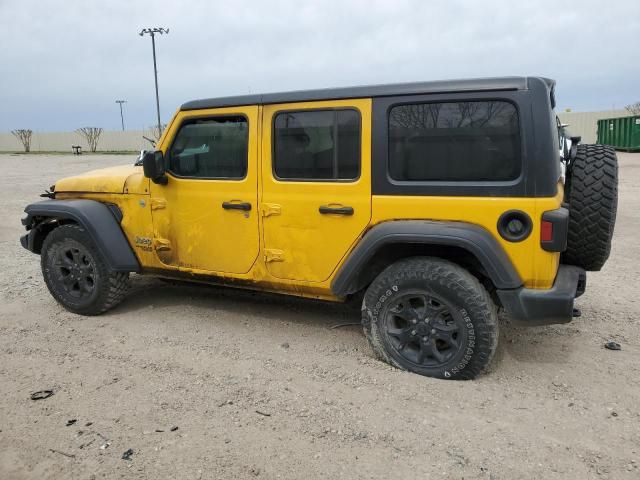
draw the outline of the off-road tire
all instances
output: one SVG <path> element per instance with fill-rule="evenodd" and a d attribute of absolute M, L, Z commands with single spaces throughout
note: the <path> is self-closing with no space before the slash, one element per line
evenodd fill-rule
<path fill-rule="evenodd" d="M 472 379 L 484 371 L 491 361 L 498 343 L 498 327 L 496 307 L 488 292 L 473 275 L 456 264 L 442 259 L 429 257 L 414 257 L 397 261 L 379 274 L 366 291 L 362 305 L 362 320 L 364 332 L 378 358 L 398 368 L 431 377 L 463 380 Z M 450 310 L 449 319 L 436 328 L 458 328 L 452 341 L 460 345 L 447 352 L 441 365 L 426 365 L 408 358 L 412 355 L 422 360 L 422 343 L 417 347 L 413 343 L 397 346 L 393 342 L 400 342 L 398 331 L 405 332 L 404 327 L 397 327 L 398 312 L 404 312 L 407 307 L 401 303 L 413 295 L 421 295 L 419 291 Z M 426 318 L 418 318 L 418 326 L 425 330 L 426 337 L 420 337 L 426 344 L 429 333 L 436 339 L 441 332 L 430 328 Z M 424 317 L 431 317 L 432 326 L 438 314 L 430 315 L 428 308 L 432 308 L 431 302 L 428 307 L 410 307 L 412 312 L 425 311 Z M 415 335 L 415 329 L 407 333 Z M 416 348 L 417 352 L 405 351 Z M 414 323 L 412 318 L 407 324 Z"/>
<path fill-rule="evenodd" d="M 128 279 L 130 275 L 126 272 L 112 272 L 91 238 L 83 228 L 74 224 L 68 224 L 57 227 L 48 234 L 43 243 L 41 254 L 41 266 L 45 282 L 52 296 L 66 309 L 74 313 L 85 315 L 98 315 L 111 309 L 120 303 L 125 296 L 129 286 Z M 87 290 L 81 288 L 80 281 L 76 279 L 76 284 L 71 286 L 65 284 L 64 279 L 69 280 L 70 272 L 81 272 L 76 274 L 76 278 L 83 277 L 82 284 L 87 286 Z M 77 262 L 76 253 L 81 260 Z"/>
<path fill-rule="evenodd" d="M 615 150 L 609 146 L 578 144 L 576 157 L 571 164 L 565 187 L 565 199 L 569 204 L 569 222 L 567 248 L 562 257 L 562 263 L 578 266 L 588 271 L 599 271 L 609 257 L 617 210 L 618 165 Z"/>

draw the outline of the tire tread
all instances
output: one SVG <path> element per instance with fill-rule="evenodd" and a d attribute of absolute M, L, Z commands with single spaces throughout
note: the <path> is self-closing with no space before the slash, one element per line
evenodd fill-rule
<path fill-rule="evenodd" d="M 376 278 L 367 291 L 363 300 L 362 315 L 363 330 L 377 358 L 403 370 L 408 369 L 396 361 L 385 349 L 377 323 L 371 321 L 372 315 L 369 307 L 381 293 L 393 285 L 408 280 L 420 280 L 426 283 L 437 282 L 448 289 L 460 291 L 463 298 L 464 306 L 474 318 L 481 318 L 483 321 L 474 321 L 477 351 L 464 369 L 456 374 L 447 378 L 463 380 L 473 379 L 484 371 L 491 362 L 496 350 L 498 339 L 497 309 L 488 292 L 478 279 L 457 264 L 442 259 L 429 257 L 414 257 L 401 260 L 389 266 Z M 444 379 L 445 375 L 433 375 Z"/>
<path fill-rule="evenodd" d="M 618 166 L 615 150 L 609 146 L 580 144 L 567 179 L 566 195 L 570 208 L 567 247 L 561 258 L 563 263 L 579 266 L 589 271 L 599 271 L 608 259 L 611 249 L 611 242 L 617 214 L 617 202 Z"/>
<path fill-rule="evenodd" d="M 52 295 L 61 305 L 71 312 L 90 316 L 102 314 L 112 309 L 122 302 L 127 293 L 129 286 L 129 272 L 114 272 L 110 270 L 106 262 L 83 227 L 76 224 L 64 224 L 51 231 L 44 240 L 42 249 L 41 262 L 44 279 Z M 100 290 L 95 301 L 85 307 L 77 307 L 66 304 L 50 284 L 51 280 L 46 272 L 47 252 L 51 245 L 65 240 L 67 238 L 71 238 L 81 243 L 90 250 L 97 264 L 96 268 L 105 279 L 99 283 Z"/>

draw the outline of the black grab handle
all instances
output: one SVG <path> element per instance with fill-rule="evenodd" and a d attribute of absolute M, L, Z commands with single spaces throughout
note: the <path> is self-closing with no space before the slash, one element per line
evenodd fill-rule
<path fill-rule="evenodd" d="M 336 207 L 332 207 L 325 205 L 319 206 L 319 212 L 322 214 L 330 214 L 345 215 L 350 216 L 354 214 L 354 209 L 349 206 Z"/>
<path fill-rule="evenodd" d="M 222 203 L 222 207 L 223 209 L 232 210 L 237 210 L 250 211 L 251 209 L 251 203 L 247 202 L 226 201 Z"/>

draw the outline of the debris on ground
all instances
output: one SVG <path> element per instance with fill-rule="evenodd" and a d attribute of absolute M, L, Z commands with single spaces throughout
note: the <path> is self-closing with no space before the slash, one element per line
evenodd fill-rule
<path fill-rule="evenodd" d="M 169 431 L 173 432 L 178 430 L 179 427 L 177 426 L 173 426 L 169 428 Z M 155 429 L 155 432 L 160 433 L 162 433 L 166 431 L 163 429 Z"/>
<path fill-rule="evenodd" d="M 348 326 L 357 326 L 361 325 L 361 322 L 349 322 L 351 323 L 346 323 L 338 324 L 331 326 L 330 329 L 335 329 Z"/>
<path fill-rule="evenodd" d="M 93 439 L 88 442 L 84 443 L 79 446 L 80 449 L 83 449 L 91 445 L 95 442 L 95 439 Z"/>
<path fill-rule="evenodd" d="M 90 421 L 89 423 L 88 421 L 85 425 L 85 427 L 86 427 L 90 426 L 94 423 Z"/>
<path fill-rule="evenodd" d="M 45 399 L 50 397 L 54 394 L 53 390 L 43 390 L 32 393 L 30 396 L 31 400 L 35 401 Z"/>
<path fill-rule="evenodd" d="M 54 449 L 49 449 L 51 452 L 60 454 L 69 458 L 75 458 L 75 455 L 64 452 Z"/>
<path fill-rule="evenodd" d="M 280 345 L 282 349 L 288 349 L 290 346 L 288 342 L 285 342 Z"/>
<path fill-rule="evenodd" d="M 71 419 L 67 421 L 66 426 L 70 426 L 74 425 L 77 421 L 77 419 Z"/>
<path fill-rule="evenodd" d="M 612 350 L 621 350 L 621 346 L 619 343 L 612 341 L 608 341 L 610 342 L 605 343 L 604 347 L 607 349 Z"/>
<path fill-rule="evenodd" d="M 131 456 L 133 455 L 134 451 L 130 448 L 123 453 L 121 458 L 124 460 L 131 460 Z"/>
<path fill-rule="evenodd" d="M 108 448 L 110 446 L 110 442 L 108 442 L 104 443 L 104 444 L 100 446 L 100 449 L 104 450 Z"/>
<path fill-rule="evenodd" d="M 259 410 L 255 410 L 255 414 L 256 413 L 263 416 L 268 417 L 272 416 L 271 415 L 270 413 L 266 413 Z"/>

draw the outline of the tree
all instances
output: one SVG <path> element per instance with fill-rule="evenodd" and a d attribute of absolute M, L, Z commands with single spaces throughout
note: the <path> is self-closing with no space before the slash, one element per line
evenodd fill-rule
<path fill-rule="evenodd" d="M 30 152 L 30 148 L 32 135 L 32 130 L 28 129 L 19 129 L 15 130 L 10 131 L 23 145 L 25 152 Z"/>
<path fill-rule="evenodd" d="M 640 115 L 640 102 L 636 102 L 625 107 L 628 112 L 633 115 Z"/>
<path fill-rule="evenodd" d="M 80 134 L 86 141 L 88 145 L 91 152 L 96 152 L 98 141 L 103 129 L 98 127 L 83 127 L 76 130 L 76 133 Z"/>
<path fill-rule="evenodd" d="M 167 127 L 167 124 L 162 124 L 161 126 L 162 130 L 159 130 L 157 125 L 151 126 L 150 129 L 152 133 L 152 137 L 155 139 L 156 145 L 159 140 L 162 134 Z"/>

